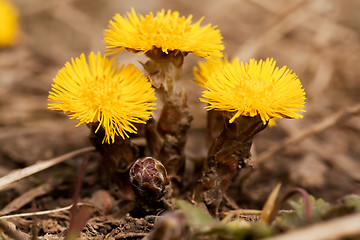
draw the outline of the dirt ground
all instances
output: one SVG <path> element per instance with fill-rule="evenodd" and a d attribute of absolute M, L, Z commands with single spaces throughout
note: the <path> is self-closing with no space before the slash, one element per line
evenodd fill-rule
<path fill-rule="evenodd" d="M 33 0 L 27 1 L 15 0 L 15 4 L 19 10 L 22 32 L 17 46 L 0 50 L 0 178 L 14 170 L 32 165 L 39 161 L 53 158 L 90 145 L 88 138 L 89 131 L 86 126 L 75 127 L 77 121 L 69 120 L 67 115 L 47 110 L 47 98 L 53 78 L 66 61 L 92 51 L 104 51 L 103 32 L 115 13 L 125 14 L 132 8 L 143 14 L 163 8 L 177 10 L 184 16 L 192 14 L 194 22 L 204 16 L 203 24 L 211 23 L 218 26 L 223 36 L 226 55 L 247 61 L 251 58 L 261 59 L 272 57 L 281 65 L 286 65 L 298 75 L 306 93 L 306 111 L 303 119 L 296 120 L 280 119 L 274 127 L 268 128 L 256 136 L 252 151 L 253 159 L 257 166 L 246 178 L 236 179 L 242 187 L 231 188 L 228 193 L 233 203 L 242 208 L 260 210 L 269 194 L 279 181 L 283 184 L 282 192 L 294 186 L 302 187 L 317 198 L 332 202 L 350 194 L 360 195 L 360 120 L 359 112 L 360 94 L 360 2 L 356 0 L 322 0 L 304 1 L 271 0 L 267 1 L 255 0 L 196 1 L 184 0 L 166 1 L 66 0 Z M 81 163 L 81 157 L 76 157 L 12 184 L 1 190 L 0 215 L 42 211 L 70 206 L 72 202 L 77 173 Z M 80 202 L 96 203 L 102 205 L 101 212 L 96 210 L 83 231 L 84 236 L 113 239 L 140 239 L 153 228 L 156 216 L 150 215 L 145 218 L 137 219 L 125 214 L 126 210 L 115 206 L 110 216 L 107 204 L 114 205 L 112 197 L 101 191 L 105 187 L 98 183 L 96 154 L 92 152 L 80 192 Z M 193 83 L 192 69 L 200 59 L 190 54 L 185 59 L 183 74 L 184 86 L 187 92 L 191 112 L 194 117 L 186 146 L 187 164 L 196 164 L 196 160 L 204 157 L 207 151 L 205 135 L 206 115 L 203 104 L 198 100 L 201 95 L 201 88 Z M 34 217 L 8 219 L 26 234 L 36 230 L 38 236 L 46 236 L 48 240 L 63 237 L 69 223 L 70 210 Z M 117 60 L 122 64 L 132 63 L 142 69 L 138 61 L 146 57 L 124 52 Z"/>

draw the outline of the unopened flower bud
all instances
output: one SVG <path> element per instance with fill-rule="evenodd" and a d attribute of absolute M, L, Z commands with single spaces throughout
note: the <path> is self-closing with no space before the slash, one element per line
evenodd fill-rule
<path fill-rule="evenodd" d="M 165 168 L 161 162 L 151 157 L 146 157 L 137 160 L 132 166 L 129 173 L 130 175 L 130 180 L 136 191 L 140 196 L 147 198 L 156 199 L 160 199 L 164 194 L 165 186 L 170 183 L 167 178 L 167 172 Z"/>

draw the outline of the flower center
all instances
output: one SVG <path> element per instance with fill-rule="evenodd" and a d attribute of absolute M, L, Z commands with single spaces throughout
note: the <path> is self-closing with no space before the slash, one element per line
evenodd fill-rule
<path fill-rule="evenodd" d="M 141 37 L 142 34 L 146 40 L 153 39 L 156 43 L 160 44 L 164 44 L 168 41 L 183 41 L 183 37 L 192 29 L 188 21 L 184 18 L 174 18 L 174 16 L 157 16 L 152 19 L 147 19 L 143 22 L 139 32 Z"/>
<path fill-rule="evenodd" d="M 88 80 L 84 81 L 84 85 L 81 89 L 80 97 L 84 99 L 92 108 L 97 108 L 101 110 L 103 109 L 107 109 L 110 107 L 120 99 L 121 93 L 120 89 L 115 85 L 114 81 L 109 80 L 106 75 L 101 76 L 97 76 Z"/>
<path fill-rule="evenodd" d="M 268 89 L 270 88 L 259 78 L 251 78 L 250 76 L 247 78 L 243 79 L 240 83 L 235 86 L 235 89 L 242 89 L 243 95 L 244 93 L 243 97 L 247 99 L 250 98 L 250 99 L 259 98 L 263 97 L 267 88 Z"/>
<path fill-rule="evenodd" d="M 265 86 L 265 85 L 262 80 L 258 79 L 251 79 L 247 81 L 245 81 L 246 86 L 250 91 L 257 92 L 262 92 L 264 90 Z"/>

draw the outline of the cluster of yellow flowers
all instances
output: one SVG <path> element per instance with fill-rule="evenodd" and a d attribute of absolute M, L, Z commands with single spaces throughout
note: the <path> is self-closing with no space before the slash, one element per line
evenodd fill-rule
<path fill-rule="evenodd" d="M 185 56 L 189 53 L 208 59 L 206 63 L 200 63 L 199 67 L 194 69 L 195 76 L 199 84 L 205 88 L 201 101 L 208 103 L 207 110 L 214 109 L 222 111 L 235 112 L 230 122 L 242 115 L 252 117 L 259 114 L 265 125 L 271 118 L 299 118 L 303 116 L 298 113 L 304 105 L 305 95 L 298 77 L 285 67 L 277 68 L 274 60 L 259 61 L 251 60 L 248 64 L 240 63 L 236 59 L 230 62 L 221 58 L 224 47 L 222 43 L 222 37 L 219 30 L 209 24 L 201 27 L 202 18 L 192 25 L 192 16 L 180 17 L 178 11 L 162 10 L 155 15 L 151 13 L 145 16 L 138 14 L 133 10 L 124 17 L 116 14 L 105 32 L 105 41 L 108 54 L 118 54 L 125 49 L 131 52 L 137 52 L 148 53 L 154 51 L 160 51 L 164 54 L 181 53 Z M 83 53 L 79 58 L 73 59 L 62 68 L 54 79 L 52 90 L 49 95 L 50 109 L 64 112 L 83 123 L 99 122 L 99 126 L 104 128 L 106 135 L 104 140 L 107 144 L 115 141 L 115 136 L 119 135 L 124 138 L 130 133 L 136 133 L 137 129 L 132 123 L 143 123 L 151 117 L 155 99 L 154 90 L 146 77 L 132 65 L 119 68 L 113 63 L 115 59 L 109 60 L 99 54 L 90 53 L 88 63 Z"/>

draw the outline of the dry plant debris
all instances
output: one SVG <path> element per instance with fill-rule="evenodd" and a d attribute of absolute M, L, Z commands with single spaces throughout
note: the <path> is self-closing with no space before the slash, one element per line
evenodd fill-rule
<path fill-rule="evenodd" d="M 266 2 L 257 0 L 196 2 L 192 1 L 160 1 L 156 3 L 133 1 L 131 5 L 110 0 L 100 1 L 35 1 L 31 3 L 16 0 L 12 12 L 14 38 L 5 49 L 0 35 L 0 192 L 0 238 L 27 239 L 37 235 L 40 239 L 70 239 L 69 231 L 83 238 L 132 239 L 214 239 L 218 237 L 225 239 L 257 239 L 265 237 L 272 239 L 356 239 L 360 234 L 358 230 L 360 153 L 359 89 L 360 23 L 355 10 L 360 6 L 356 0 L 342 1 L 273 0 Z M 101 127 L 103 121 L 98 112 L 91 118 L 81 120 L 89 125 L 73 129 L 77 122 L 47 109 L 47 99 L 53 78 L 68 59 L 99 50 L 104 51 L 102 31 L 107 28 L 105 35 L 108 52 L 117 54 L 113 64 L 133 64 L 149 79 L 156 94 L 146 100 L 148 108 L 145 114 L 134 120 L 122 136 Z M 212 91 L 222 84 L 195 85 L 193 69 L 200 57 L 221 56 L 223 52 L 230 60 L 237 58 L 239 62 L 250 63 L 249 59 L 275 58 L 278 66 L 286 66 L 297 74 L 306 93 L 304 118 L 299 120 L 278 119 L 273 127 L 266 127 L 267 118 L 247 109 L 247 115 L 254 117 L 254 121 L 241 117 L 239 109 L 228 107 L 224 116 L 218 111 L 205 112 L 206 104 L 199 102 L 202 90 Z M 142 166 L 144 188 L 132 186 L 128 173 L 137 158 L 150 156 L 163 165 L 158 164 Z M 154 197 L 148 198 L 152 184 L 160 184 Z M 90 154 L 86 169 L 80 164 L 84 154 Z M 201 98 L 213 104 L 212 96 L 208 93 Z M 302 191 L 300 201 L 288 196 Z M 201 59 L 198 70 L 210 63 Z M 133 30 L 145 34 L 133 39 Z M 233 94 L 230 103 L 236 103 L 238 95 Z M 280 181 L 283 187 L 270 193 Z M 81 171 L 85 174 L 76 183 L 75 179 Z M 235 75 L 228 68 L 225 76 Z M 71 116 L 71 109 L 61 109 Z M 1 20 L 0 33 L 6 21 Z M 148 176 L 159 176 L 150 182 Z M 0 13 L 3 3 L 8 1 L 0 0 Z M 305 195 L 304 189 L 315 198 Z M 169 39 L 176 34 L 181 38 Z M 119 29 L 129 30 L 119 34 Z M 115 57 L 107 55 L 103 59 Z M 113 102 L 108 107 L 116 107 Z"/>

